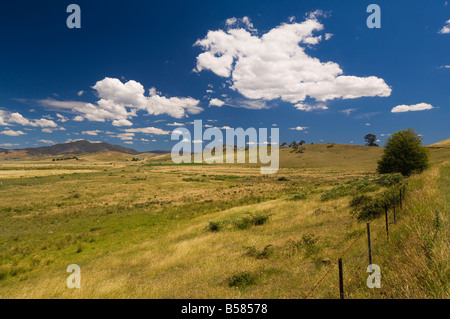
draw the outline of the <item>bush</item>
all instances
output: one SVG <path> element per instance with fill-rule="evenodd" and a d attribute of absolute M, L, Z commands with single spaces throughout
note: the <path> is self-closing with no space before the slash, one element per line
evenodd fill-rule
<path fill-rule="evenodd" d="M 253 225 L 257 226 L 265 224 L 269 219 L 271 215 L 267 214 L 257 214 L 255 215 L 251 214 L 251 220 Z"/>
<path fill-rule="evenodd" d="M 269 219 L 272 214 L 253 214 L 249 212 L 245 212 L 249 217 L 245 216 L 237 219 L 220 221 L 216 222 L 210 221 L 206 229 L 212 232 L 217 232 L 223 229 L 228 225 L 232 225 L 241 230 L 247 229 L 253 226 L 259 226 L 265 224 Z"/>
<path fill-rule="evenodd" d="M 258 259 L 266 259 L 273 255 L 273 249 L 272 245 L 266 245 L 263 250 L 259 250 L 253 246 L 251 247 L 247 247 L 247 250 L 246 255 Z"/>
<path fill-rule="evenodd" d="M 354 208 L 352 212 L 357 218 L 360 221 L 367 221 L 371 220 L 380 216 L 384 213 L 385 207 L 392 204 L 393 197 L 398 191 L 398 187 L 392 187 L 374 197 L 374 198 L 367 196 L 361 195 L 354 197 L 350 203 L 350 206 Z"/>
<path fill-rule="evenodd" d="M 404 176 L 408 176 L 415 172 L 420 172 L 429 166 L 429 152 L 422 144 L 422 138 L 411 128 L 396 132 L 387 140 L 383 156 L 378 162 L 378 167 L 377 169 L 380 174 L 391 173 L 400 173 Z"/>
<path fill-rule="evenodd" d="M 249 272 L 245 271 L 246 272 L 241 272 L 233 275 L 228 278 L 227 280 L 230 287 L 237 287 L 241 289 L 244 289 L 251 285 L 252 285 L 256 284 L 258 279 L 257 275 L 253 274 Z"/>
<path fill-rule="evenodd" d="M 350 207 L 355 208 L 359 208 L 372 202 L 373 198 L 370 196 L 368 196 L 363 194 L 361 195 L 354 196 L 350 202 Z"/>
<path fill-rule="evenodd" d="M 251 219 L 247 217 L 243 217 L 233 222 L 238 229 L 243 230 L 250 228 L 252 225 L 252 221 Z"/>
<path fill-rule="evenodd" d="M 382 215 L 384 211 L 384 202 L 382 198 L 378 197 L 377 197 L 355 209 L 354 213 L 355 212 L 359 221 L 369 221 Z"/>
<path fill-rule="evenodd" d="M 283 177 L 278 178 L 278 181 L 289 181 L 291 180 L 287 178 L 283 176 Z"/>
<path fill-rule="evenodd" d="M 223 227 L 223 226 L 221 222 L 216 222 L 210 221 L 209 226 L 208 224 L 208 229 L 212 232 L 216 232 L 220 231 Z"/>
<path fill-rule="evenodd" d="M 404 178 L 402 174 L 400 173 L 393 173 L 389 174 L 383 174 L 377 179 L 377 183 L 382 186 L 387 187 L 391 186 L 396 185 L 402 182 Z"/>

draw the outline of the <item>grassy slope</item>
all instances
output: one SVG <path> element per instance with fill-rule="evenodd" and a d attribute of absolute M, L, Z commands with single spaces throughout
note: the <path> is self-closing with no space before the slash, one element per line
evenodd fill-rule
<path fill-rule="evenodd" d="M 379 247 L 375 250 L 374 262 L 382 267 L 382 289 L 362 289 L 364 277 L 359 274 L 359 285 L 354 285 L 355 293 L 350 297 L 359 298 L 441 298 L 448 299 L 450 295 L 450 266 L 449 261 L 450 249 L 449 212 L 450 194 L 449 190 L 450 184 L 450 166 L 448 162 L 436 166 L 420 175 L 413 176 L 409 179 L 408 192 L 404 209 L 399 215 L 399 219 L 396 225 L 393 225 L 390 241 Z"/>
<path fill-rule="evenodd" d="M 128 163 L 119 168 L 111 166 L 104 171 L 105 163 L 94 163 L 103 169 L 93 173 L 41 177 L 36 186 L 34 179 L 10 179 L 0 190 L 1 201 L 0 206 L 0 297 L 91 297 L 188 298 L 216 297 L 302 298 L 328 269 L 329 265 L 321 263 L 323 258 L 337 259 L 343 251 L 358 235 L 363 235 L 345 259 L 346 274 L 356 274 L 345 278 L 348 297 L 443 297 L 447 293 L 448 265 L 442 264 L 443 257 L 448 256 L 447 217 L 443 194 L 448 194 L 448 165 L 438 170 L 438 166 L 411 180 L 408 204 L 397 225 L 393 226 L 391 244 L 385 245 L 382 219 L 373 223 L 374 236 L 381 235 L 374 246 L 374 260 L 387 270 L 382 274 L 386 280 L 381 291 L 369 291 L 363 286 L 366 276 L 363 267 L 367 258 L 365 252 L 364 225 L 349 217 L 348 196 L 324 203 L 319 200 L 320 194 L 331 186 L 373 173 L 380 149 L 349 146 L 309 145 L 304 154 L 298 154 L 283 150 L 281 156 L 282 170 L 275 176 L 260 176 L 259 169 L 249 166 L 145 166 Z M 244 230 L 230 228 L 217 233 L 204 230 L 210 221 L 236 220 L 245 216 L 247 211 L 254 213 L 274 213 L 269 223 Z M 65 288 L 65 267 L 72 263 L 80 264 L 82 271 L 83 289 L 74 291 Z M 310 297 L 337 297 L 336 270 L 332 272 Z M 245 270 L 257 280 L 246 289 L 229 288 L 226 279 Z M 432 241 L 423 237 L 433 233 L 433 209 L 442 207 L 440 235 Z M 272 255 L 265 259 L 257 259 L 245 255 L 248 246 L 260 250 L 272 244 Z M 310 234 L 320 239 L 310 250 L 298 247 L 297 243 Z M 448 154 L 431 150 L 434 163 L 440 163 Z M 288 199 L 300 192 L 307 194 L 307 199 L 293 201 Z M 280 176 L 287 176 L 290 181 L 278 182 Z M 160 156 L 155 162 L 168 157 Z M 436 281 L 436 276 L 445 280 Z M 417 272 L 416 261 L 420 266 Z"/>
<path fill-rule="evenodd" d="M 433 148 L 439 147 L 446 148 L 450 148 L 450 139 L 446 139 L 446 140 L 441 141 L 434 144 L 430 145 L 430 147 L 435 147 Z"/>

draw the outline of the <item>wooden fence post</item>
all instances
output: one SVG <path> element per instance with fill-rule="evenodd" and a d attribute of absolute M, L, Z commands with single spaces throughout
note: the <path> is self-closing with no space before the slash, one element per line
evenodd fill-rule
<path fill-rule="evenodd" d="M 344 293 L 343 276 L 343 269 L 342 258 L 339 258 L 339 283 L 340 295 L 340 299 L 344 299 Z"/>

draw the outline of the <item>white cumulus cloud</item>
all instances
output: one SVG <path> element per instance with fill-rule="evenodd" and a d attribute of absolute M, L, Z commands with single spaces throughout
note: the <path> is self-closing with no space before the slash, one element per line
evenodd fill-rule
<path fill-rule="evenodd" d="M 120 79 L 106 77 L 102 80 L 97 82 L 93 87 L 97 92 L 100 99 L 95 103 L 91 103 L 75 101 L 60 101 L 52 99 L 46 99 L 37 101 L 43 106 L 55 109 L 76 113 L 75 121 L 81 121 L 85 119 L 100 122 L 111 121 L 113 126 L 132 126 L 131 119 L 137 116 L 137 111 L 144 111 L 150 115 L 157 115 L 166 114 L 175 118 L 181 118 L 189 114 L 199 114 L 203 109 L 198 106 L 199 100 L 188 97 L 168 97 L 162 96 L 153 88 L 149 90 L 149 95 L 145 95 L 145 90 L 142 84 L 133 80 L 123 83 Z"/>
<path fill-rule="evenodd" d="M 16 112 L 14 113 L 7 111 L 0 110 L 0 125 L 6 126 L 7 125 L 11 125 L 18 124 L 23 126 L 42 127 L 49 127 L 56 128 L 58 125 L 54 121 L 47 119 L 43 118 L 39 119 L 34 119 L 30 120 L 24 117 L 19 113 Z"/>
<path fill-rule="evenodd" d="M 291 130 L 302 131 L 306 130 L 308 127 L 307 127 L 298 126 L 294 128 L 290 128 Z"/>
<path fill-rule="evenodd" d="M 327 106 L 323 104 L 311 105 L 304 103 L 298 103 L 293 106 L 299 110 L 300 110 L 308 112 L 315 110 L 327 110 L 328 108 Z"/>
<path fill-rule="evenodd" d="M 441 28 L 443 29 L 440 29 L 439 33 L 444 34 L 450 34 L 450 20 L 448 20 L 444 23 L 446 24 Z"/>
<path fill-rule="evenodd" d="M 147 127 L 145 128 L 139 128 L 127 129 L 124 131 L 131 133 L 140 133 L 149 134 L 162 135 L 166 135 L 170 134 L 170 132 L 158 128 L 152 127 Z"/>
<path fill-rule="evenodd" d="M 322 62 L 318 59 L 310 56 L 304 51 L 305 46 L 318 44 L 323 36 L 314 34 L 321 31 L 325 28 L 316 18 L 320 15 L 311 14 L 303 23 L 285 23 L 260 36 L 244 28 L 232 28 L 225 30 L 209 31 L 205 37 L 197 41 L 194 45 L 201 47 L 204 52 L 198 55 L 195 71 L 209 70 L 222 78 L 229 78 L 230 88 L 237 91 L 248 99 L 274 100 L 279 98 L 284 101 L 296 104 L 304 101 L 308 97 L 321 102 L 336 99 L 352 99 L 362 97 L 380 96 L 385 97 L 391 95 L 391 89 L 384 80 L 375 76 L 361 77 L 349 75 L 343 75 L 343 71 L 338 64 L 330 61 Z M 233 19 L 226 23 L 230 26 L 236 25 Z M 308 110 L 312 109 L 300 106 L 297 108 Z M 325 38 L 331 38 L 329 33 Z"/>
<path fill-rule="evenodd" d="M 423 103 L 418 103 L 420 104 L 410 105 L 399 105 L 392 108 L 391 112 L 394 113 L 398 113 L 412 111 L 418 111 L 429 110 L 434 108 L 431 104 Z"/>
<path fill-rule="evenodd" d="M 97 130 L 93 130 L 89 131 L 82 131 L 82 134 L 87 135 L 93 136 L 97 136 L 98 134 L 102 132 L 103 131 Z"/>
<path fill-rule="evenodd" d="M 0 134 L 3 134 L 9 136 L 17 136 L 23 135 L 27 134 L 21 131 L 7 130 L 3 130 L 5 131 L 0 132 Z"/>
<path fill-rule="evenodd" d="M 216 106 L 220 107 L 224 105 L 226 103 L 221 100 L 216 98 L 214 98 L 210 100 L 209 105 L 210 106 Z"/>
<path fill-rule="evenodd" d="M 56 143 L 50 140 L 41 139 L 39 140 L 38 141 L 38 142 L 46 144 L 54 144 Z"/>

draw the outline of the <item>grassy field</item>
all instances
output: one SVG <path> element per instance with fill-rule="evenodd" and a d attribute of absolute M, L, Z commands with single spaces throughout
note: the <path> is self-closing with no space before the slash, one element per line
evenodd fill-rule
<path fill-rule="evenodd" d="M 377 184 L 376 161 L 382 153 L 382 148 L 342 145 L 318 144 L 306 145 L 304 153 L 294 153 L 289 149 L 280 150 L 280 171 L 274 175 L 260 175 L 259 165 L 172 165 L 168 155 L 145 154 L 140 162 L 131 162 L 133 156 L 119 153 L 81 155 L 78 160 L 53 161 L 50 157 L 39 160 L 0 161 L 0 298 L 339 298 L 336 260 L 344 254 L 346 298 L 449 298 L 448 232 L 449 172 L 450 149 L 444 146 L 431 148 L 432 168 L 408 179 L 407 196 L 396 223 L 391 225 L 391 240 L 386 240 L 383 217 L 372 221 L 374 262 L 382 267 L 382 288 L 373 290 L 366 287 L 367 245 L 365 234 L 366 224 L 353 217 L 349 205 L 352 196 L 363 193 L 375 194 L 385 190 L 384 186 Z M 82 289 L 68 289 L 66 267 L 70 264 L 81 265 Z"/>

